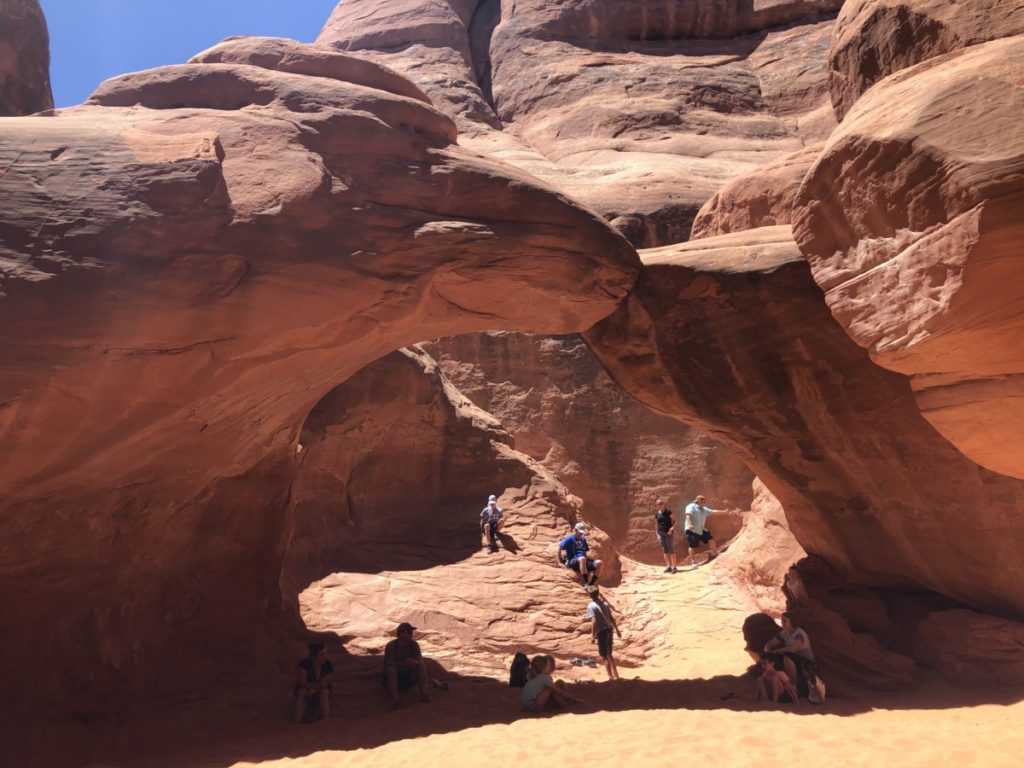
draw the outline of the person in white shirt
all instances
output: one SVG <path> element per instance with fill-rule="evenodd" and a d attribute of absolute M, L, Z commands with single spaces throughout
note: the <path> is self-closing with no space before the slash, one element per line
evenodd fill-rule
<path fill-rule="evenodd" d="M 686 507 L 685 512 L 684 534 L 687 540 L 690 565 L 695 568 L 697 550 L 702 543 L 709 545 L 710 549 L 707 562 L 713 559 L 719 554 L 714 537 L 707 525 L 707 518 L 720 510 L 711 509 L 705 505 L 705 496 L 697 495 L 694 501 Z"/>
<path fill-rule="evenodd" d="M 499 534 L 504 524 L 503 511 L 497 504 L 497 500 L 495 495 L 489 496 L 487 507 L 483 508 L 480 515 L 480 526 L 482 535 L 486 537 L 489 552 L 494 553 L 498 551 L 498 540 Z"/>

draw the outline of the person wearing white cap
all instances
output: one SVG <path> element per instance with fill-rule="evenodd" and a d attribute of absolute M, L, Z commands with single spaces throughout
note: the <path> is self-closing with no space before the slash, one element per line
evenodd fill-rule
<path fill-rule="evenodd" d="M 559 558 L 565 565 L 578 573 L 585 585 L 596 584 L 603 562 L 599 560 L 592 559 L 587 557 L 589 546 L 586 537 L 587 525 L 579 521 L 574 527 L 573 533 L 565 537 L 559 544 Z"/>
<path fill-rule="evenodd" d="M 480 524 L 481 534 L 485 536 L 489 552 L 494 553 L 498 551 L 498 538 L 501 530 L 504 525 L 503 509 L 498 506 L 496 495 L 490 495 L 487 504 L 480 513 Z"/>

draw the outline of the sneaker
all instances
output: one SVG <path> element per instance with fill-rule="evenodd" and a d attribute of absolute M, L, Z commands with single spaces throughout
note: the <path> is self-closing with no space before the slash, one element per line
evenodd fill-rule
<path fill-rule="evenodd" d="M 674 570 L 670 567 L 666 567 L 664 570 L 664 573 L 670 573 Z"/>
<path fill-rule="evenodd" d="M 584 660 L 575 656 L 574 658 L 570 659 L 570 664 L 573 666 L 581 666 L 584 664 Z"/>
<path fill-rule="evenodd" d="M 678 573 L 678 571 L 677 567 L 673 567 L 670 569 L 672 574 L 677 573 Z"/>
<path fill-rule="evenodd" d="M 714 559 L 718 557 L 719 553 L 717 552 L 709 552 L 708 555 L 707 562 L 709 562 Z"/>
<path fill-rule="evenodd" d="M 599 666 L 598 665 L 597 661 L 591 658 L 587 658 L 585 661 L 585 665 L 589 667 L 595 668 Z"/>

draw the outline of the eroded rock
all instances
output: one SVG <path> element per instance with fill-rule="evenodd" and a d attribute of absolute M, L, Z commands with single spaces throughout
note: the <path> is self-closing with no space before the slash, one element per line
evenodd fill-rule
<path fill-rule="evenodd" d="M 1024 283 L 1018 245 L 1024 235 L 1024 135 L 1018 118 L 1024 105 L 1024 36 L 975 45 L 955 55 L 900 71 L 866 93 L 827 142 L 824 152 L 805 179 L 794 220 L 794 233 L 835 318 L 878 364 L 909 377 L 922 415 L 965 455 L 988 469 L 1024 478 L 1024 410 L 1019 407 L 1024 397 Z"/>
<path fill-rule="evenodd" d="M 616 313 L 583 335 L 617 382 L 653 409 L 703 429 L 740 456 L 781 502 L 793 534 L 808 553 L 821 555 L 851 582 L 884 586 L 923 586 L 977 606 L 1016 615 L 1024 614 L 1024 598 L 1017 556 L 1024 534 L 1018 523 L 1024 483 L 980 468 L 949 444 L 922 418 L 906 378 L 875 365 L 830 315 L 788 228 L 780 225 L 643 252 L 644 269 L 633 293 Z M 948 534 L 970 518 L 978 545 L 967 551 Z"/>
<path fill-rule="evenodd" d="M 285 515 L 299 429 L 308 412 L 329 390 L 381 354 L 424 338 L 497 328 L 562 333 L 584 329 L 612 309 L 635 279 L 635 256 L 627 243 L 597 218 L 524 174 L 458 147 L 453 123 L 389 71 L 314 47 L 269 40 L 227 43 L 187 64 L 127 75 L 103 83 L 87 104 L 46 117 L 10 118 L 0 139 L 5 214 L 0 234 L 0 345 L 0 487 L 4 501 L 0 537 L 16 554 L 17 585 L 6 594 L 0 655 L 11 690 L 67 691 L 70 705 L 137 691 L 171 692 L 244 664 L 237 648 L 256 655 L 280 621 L 277 577 L 286 538 Z M 64 661 L 41 672 L 19 664 L 30 649 Z"/>

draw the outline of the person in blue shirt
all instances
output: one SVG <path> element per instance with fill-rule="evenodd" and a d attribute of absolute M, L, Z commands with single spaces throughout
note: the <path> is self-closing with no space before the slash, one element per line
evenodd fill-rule
<path fill-rule="evenodd" d="M 708 556 L 708 562 L 718 556 L 719 552 L 712 533 L 706 524 L 708 517 L 721 510 L 711 509 L 705 505 L 705 496 L 697 495 L 694 501 L 685 508 L 685 517 L 684 534 L 687 540 L 690 565 L 696 567 L 696 550 L 702 543 L 708 544 L 711 550 Z"/>
<path fill-rule="evenodd" d="M 601 560 L 592 559 L 587 556 L 589 545 L 586 538 L 587 525 L 581 522 L 575 525 L 573 533 L 565 537 L 559 544 L 559 561 L 578 573 L 583 583 L 587 585 L 596 583 L 603 564 Z"/>

